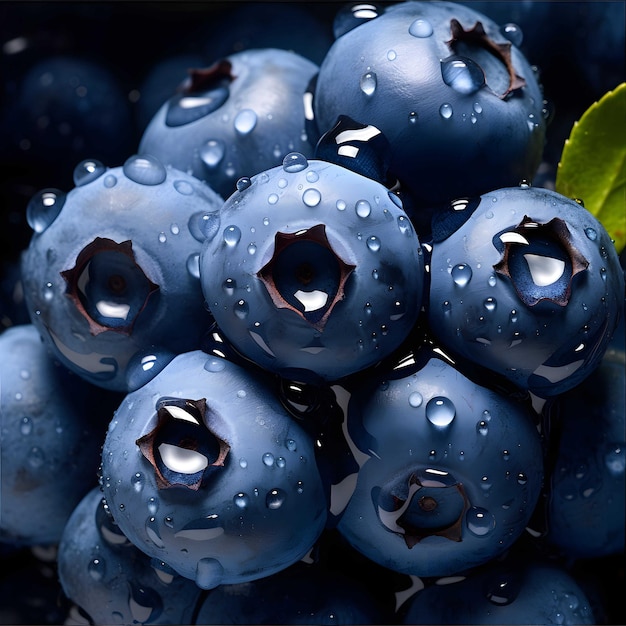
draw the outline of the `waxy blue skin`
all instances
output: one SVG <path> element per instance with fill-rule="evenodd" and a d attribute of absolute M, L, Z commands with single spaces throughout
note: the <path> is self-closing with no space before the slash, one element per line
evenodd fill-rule
<path fill-rule="evenodd" d="M 434 355 L 419 357 L 417 364 L 364 379 L 353 387 L 347 408 L 347 434 L 360 468 L 355 477 L 356 486 L 339 521 L 338 529 L 351 545 L 370 559 L 392 570 L 423 577 L 456 575 L 486 562 L 503 553 L 522 533 L 538 500 L 543 474 L 543 464 L 541 440 L 528 410 L 523 406 L 471 381 L 445 361 Z M 423 486 L 410 498 L 411 476 L 417 476 Z M 410 547 L 408 539 L 416 526 L 422 536 Z"/>
<path fill-rule="evenodd" d="M 134 381 L 133 362 L 146 357 L 152 362 L 167 361 L 175 354 L 198 347 L 213 320 L 204 307 L 197 267 L 204 236 L 199 227 L 203 217 L 217 211 L 222 199 L 204 183 L 183 172 L 164 166 L 151 156 L 132 155 L 123 166 L 108 168 L 96 162 L 78 164 L 76 171 L 77 186 L 66 195 L 60 213 L 38 224 L 36 210 L 31 208 L 29 220 L 38 227 L 22 257 L 24 295 L 31 319 L 55 355 L 64 365 L 92 383 L 107 389 L 125 392 L 144 381 Z M 71 272 L 81 257 L 100 237 L 115 247 L 130 241 L 134 262 L 118 251 L 108 258 L 95 252 L 91 258 L 103 258 L 100 269 L 102 277 L 93 280 L 95 292 L 87 292 L 91 282 L 90 266 L 82 271 L 75 270 L 79 281 L 73 289 L 62 272 Z M 121 304 L 133 305 L 125 319 L 100 320 L 98 292 L 106 305 L 109 299 L 119 302 L 109 291 L 109 282 L 115 282 L 120 274 L 127 287 L 122 293 Z M 81 311 L 73 294 L 82 297 L 85 311 Z M 92 321 L 100 322 L 103 327 L 93 330 Z M 123 258 L 122 270 L 116 264 Z M 127 323 L 126 331 L 118 327 Z"/>
<path fill-rule="evenodd" d="M 123 400 L 109 427 L 102 453 L 102 480 L 104 496 L 117 524 L 130 541 L 150 556 L 162 560 L 181 575 L 194 580 L 202 588 L 248 581 L 275 573 L 301 559 L 312 547 L 324 528 L 327 514 L 326 496 L 316 464 L 311 438 L 289 415 L 274 396 L 271 382 L 258 372 L 253 375 L 226 360 L 197 351 L 176 356 L 155 378 Z M 142 453 L 135 441 L 153 430 L 157 420 L 157 403 L 161 398 L 206 399 L 208 430 L 231 446 L 222 467 L 214 467 L 197 492 L 182 486 L 158 488 L 154 467 Z"/>
<path fill-rule="evenodd" d="M 253 176 L 241 190 L 232 194 L 220 211 L 219 224 L 205 243 L 201 258 L 201 282 L 207 304 L 226 338 L 242 354 L 265 369 L 290 377 L 290 372 L 308 373 L 325 380 L 336 380 L 372 365 L 398 347 L 410 332 L 421 308 L 424 273 L 420 243 L 399 199 L 380 183 L 338 165 L 320 160 L 306 160 L 302 154 L 293 153 L 285 158 L 285 164 Z M 320 226 L 324 228 L 333 255 L 352 268 L 344 284 L 343 295 L 332 305 L 333 297 L 329 295 L 324 306 L 330 311 L 322 328 L 294 309 L 276 302 L 259 274 L 269 261 L 281 257 L 275 255 L 277 234 L 296 234 Z M 327 271 L 318 252 L 302 256 L 319 276 Z M 293 290 L 311 291 L 312 287 L 303 282 L 292 286 Z M 294 261 L 292 265 L 279 263 L 279 268 L 287 273 L 301 261 Z M 300 164 L 296 171 L 291 171 L 293 159 Z M 290 251 L 303 244 L 292 244 Z"/>
<path fill-rule="evenodd" d="M 177 96 L 173 96 L 157 111 L 144 132 L 139 145 L 139 151 L 150 153 L 169 165 L 190 173 L 209 184 L 211 188 L 225 198 L 235 191 L 235 183 L 241 176 L 250 176 L 279 164 L 287 153 L 294 150 L 310 155 L 313 148 L 305 133 L 305 110 L 303 98 L 307 85 L 319 68 L 315 63 L 296 53 L 275 48 L 259 48 L 231 54 L 219 62 L 231 64 L 230 77 L 226 87 L 205 114 L 185 124 L 173 126 L 167 123 L 168 112 L 177 100 Z M 210 88 L 185 95 L 184 103 L 188 111 L 205 104 L 207 97 L 216 98 L 217 92 Z"/>
<path fill-rule="evenodd" d="M 443 226 L 439 237 L 434 223 L 433 230 L 435 238 L 431 257 L 428 320 L 431 330 L 444 349 L 461 358 L 503 375 L 518 387 L 542 398 L 552 397 L 576 386 L 597 367 L 623 312 L 624 277 L 614 245 L 601 223 L 580 204 L 550 190 L 524 186 L 497 190 L 481 196 L 475 209 L 447 210 L 446 217 L 467 215 L 465 222 L 449 233 Z M 587 265 L 570 278 L 567 299 L 559 304 L 553 298 L 565 288 L 553 290 L 551 271 L 534 277 L 522 267 L 510 278 L 495 270 L 505 254 L 503 242 L 526 218 L 539 225 L 549 224 L 555 218 L 562 221 L 569 232 L 572 250 L 568 253 L 562 245 L 556 246 L 564 256 L 581 255 Z M 521 294 L 532 291 L 551 296 L 532 305 L 525 303 Z M 512 248 L 522 254 L 526 248 L 536 256 L 539 252 L 530 245 L 513 243 Z M 533 242 L 532 228 L 524 230 L 527 241 Z M 540 267 L 545 261 L 535 256 Z M 551 252 L 547 251 L 544 256 L 549 260 Z"/>
<path fill-rule="evenodd" d="M 503 98 L 508 86 L 508 72 L 501 61 L 480 47 L 451 49 L 447 42 L 452 41 L 451 20 L 457 19 L 466 31 L 480 22 L 491 40 L 497 44 L 511 44 L 494 21 L 468 6 L 447 2 L 406 1 L 386 6 L 377 17 L 360 23 L 337 38 L 320 66 L 314 100 L 315 120 L 320 133 L 326 132 L 340 115 L 347 115 L 364 124 L 372 124 L 382 130 L 392 145 L 393 155 L 390 171 L 398 177 L 421 211 L 427 211 L 457 197 L 480 194 L 495 188 L 517 184 L 524 179 L 532 179 L 540 161 L 544 144 L 546 124 L 543 113 L 543 94 L 531 65 L 514 45 L 510 49 L 514 72 L 527 82 Z M 474 60 L 473 71 L 444 82 L 443 67 L 456 54 L 464 63 Z M 484 71 L 487 86 L 479 84 Z"/>
<path fill-rule="evenodd" d="M 59 577 L 65 594 L 90 617 L 93 622 L 103 624 L 116 623 L 189 624 L 202 591 L 193 582 L 176 574 L 158 559 L 152 559 L 137 548 L 123 535 L 106 510 L 101 490 L 98 486 L 85 495 L 72 514 L 66 525 L 59 545 L 58 560 Z"/>
<path fill-rule="evenodd" d="M 80 499 L 96 484 L 101 444 L 108 422 L 119 399 L 117 394 L 106 394 L 69 371 L 50 355 L 35 326 L 27 324 L 8 328 L 0 334 L 0 398 L 2 425 L 0 436 L 1 471 L 0 508 L 0 541 L 20 545 L 44 545 L 57 543 L 67 520 Z"/>

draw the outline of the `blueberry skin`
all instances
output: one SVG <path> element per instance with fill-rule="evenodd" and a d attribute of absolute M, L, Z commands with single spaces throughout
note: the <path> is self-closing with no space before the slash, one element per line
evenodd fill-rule
<path fill-rule="evenodd" d="M 232 585 L 223 585 L 211 592 L 203 602 L 197 616 L 196 624 L 305 624 L 314 625 L 351 624 L 379 624 L 390 623 L 390 618 L 358 582 L 342 574 L 324 569 L 317 564 L 307 565 L 298 563 L 272 576 L 249 582 Z"/>
<path fill-rule="evenodd" d="M 309 551 L 323 530 L 326 521 L 327 501 L 315 460 L 312 440 L 290 417 L 274 397 L 272 386 L 262 373 L 251 373 L 223 359 L 194 351 L 178 356 L 158 375 L 123 401 L 109 427 L 102 453 L 102 481 L 105 498 L 121 530 L 139 548 L 150 556 L 165 562 L 177 572 L 206 589 L 222 584 L 244 582 L 272 574 L 298 561 Z M 166 466 L 158 461 L 163 449 L 157 437 L 153 446 L 156 466 L 150 461 L 135 442 L 154 431 L 163 411 L 156 411 L 162 400 L 168 406 L 181 400 L 197 401 L 206 398 L 206 410 L 201 420 L 204 424 L 182 435 L 179 446 L 174 436 L 169 440 L 175 448 Z M 182 465 L 184 441 L 195 439 L 202 446 L 230 446 L 225 455 L 221 453 L 222 465 L 207 453 L 206 457 L 213 461 L 204 472 L 201 485 L 189 486 L 198 475 L 190 476 Z M 167 480 L 158 482 L 156 467 L 160 467 Z M 169 420 L 176 426 L 180 428 L 181 420 Z"/>
<path fill-rule="evenodd" d="M 558 397 L 556 401 L 559 418 L 552 426 L 554 433 L 551 437 L 556 451 L 556 456 L 549 480 L 548 526 L 547 543 L 569 558 L 594 558 L 623 553 L 625 545 L 626 485 L 625 481 L 626 363 L 622 320 L 621 346 L 614 338 L 597 369 L 579 385 Z"/>
<path fill-rule="evenodd" d="M 73 509 L 87 491 L 96 485 L 101 443 L 114 408 L 119 401 L 117 394 L 107 394 L 68 371 L 52 358 L 34 325 L 27 324 L 8 328 L 0 334 L 0 366 L 2 421 L 0 440 L 1 463 L 0 541 L 23 545 L 39 545 L 56 543 L 60 539 L 63 528 Z"/>
<path fill-rule="evenodd" d="M 305 135 L 305 117 L 304 94 L 311 78 L 319 67 L 311 61 L 293 52 L 272 48 L 260 48 L 232 54 L 217 62 L 214 68 L 218 68 L 211 79 L 188 93 L 183 92 L 172 96 L 155 114 L 141 137 L 139 151 L 154 155 L 165 163 L 188 172 L 207 183 L 225 199 L 235 191 L 235 183 L 242 176 L 256 173 L 279 164 L 287 152 L 294 150 L 310 155 L 313 148 Z"/>
<path fill-rule="evenodd" d="M 458 582 L 441 585 L 430 585 L 419 592 L 410 600 L 401 624 L 491 624 L 495 625 L 516 624 L 596 624 L 589 600 L 581 587 L 568 571 L 555 563 L 545 562 L 537 559 L 519 563 L 491 563 L 484 569 Z"/>
<path fill-rule="evenodd" d="M 407 336 L 417 318 L 421 306 L 424 274 L 422 253 L 418 237 L 398 199 L 381 184 L 333 163 L 306 159 L 302 154 L 290 153 L 282 165 L 240 181 L 241 190 L 230 196 L 220 211 L 220 223 L 213 237 L 206 240 L 201 257 L 201 282 L 207 304 L 226 338 L 245 356 L 265 369 L 287 376 L 289 372 L 308 373 L 333 381 L 368 367 L 393 351 Z M 315 295 L 325 298 L 315 302 Z"/>
<path fill-rule="evenodd" d="M 338 523 L 338 530 L 354 548 L 375 562 L 395 571 L 423 577 L 456 575 L 497 557 L 516 541 L 528 522 L 538 499 L 543 476 L 543 461 L 540 437 L 527 410 L 516 402 L 472 382 L 443 360 L 426 354 L 415 365 L 364 379 L 352 390 L 347 409 L 347 433 L 360 468 L 355 478 L 356 486 Z"/>
<path fill-rule="evenodd" d="M 363 22 L 338 37 L 321 64 L 315 90 L 313 111 L 319 132 L 324 133 L 334 125 L 339 115 L 347 115 L 359 122 L 380 128 L 392 145 L 393 156 L 390 168 L 421 210 L 429 210 L 456 197 L 477 194 L 532 178 L 541 160 L 545 137 L 542 91 L 534 71 L 524 56 L 502 33 L 499 25 L 473 8 L 450 2 L 405 1 L 385 7 L 376 18 Z M 453 20 L 457 20 L 465 31 L 471 31 L 479 21 L 487 36 L 497 45 L 510 46 L 512 69 L 508 69 L 503 61 L 478 43 L 448 44 L 454 39 Z M 514 74 L 524 78 L 525 85 L 507 93 Z"/>
<path fill-rule="evenodd" d="M 428 320 L 432 331 L 444 348 L 458 357 L 503 375 L 518 387 L 543 398 L 555 396 L 577 385 L 599 364 L 623 309 L 624 277 L 615 248 L 601 223 L 577 202 L 550 190 L 523 186 L 496 190 L 469 202 L 455 203 L 433 222 L 434 241 L 431 260 Z M 454 219 L 463 219 L 465 223 L 454 225 Z"/>
<path fill-rule="evenodd" d="M 202 591 L 190 580 L 177 575 L 166 565 L 157 559 L 152 559 L 133 545 L 121 532 L 106 509 L 100 488 L 96 487 L 86 494 L 71 515 L 65 527 L 58 549 L 58 573 L 65 594 L 97 624 L 125 623 L 176 624 L 189 624 Z"/>
<path fill-rule="evenodd" d="M 152 156 L 132 155 L 123 166 L 108 169 L 98 161 L 83 161 L 74 172 L 76 187 L 66 194 L 56 190 L 44 190 L 33 198 L 27 208 L 27 218 L 35 232 L 22 258 L 24 295 L 31 319 L 59 360 L 86 380 L 107 389 L 127 391 L 143 383 L 175 354 L 197 348 L 212 319 L 204 307 L 198 276 L 198 261 L 204 237 L 202 225 L 221 205 L 222 199 L 204 183 L 180 171 L 165 167 Z"/>

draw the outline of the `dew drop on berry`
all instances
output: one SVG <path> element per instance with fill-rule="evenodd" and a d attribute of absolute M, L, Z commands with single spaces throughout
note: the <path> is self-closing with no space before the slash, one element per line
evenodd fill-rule
<path fill-rule="evenodd" d="M 274 465 L 275 459 L 273 454 L 268 452 L 264 454 L 263 453 L 262 460 L 264 465 L 268 467 L 272 467 Z"/>
<path fill-rule="evenodd" d="M 297 152 L 291 152 L 284 157 L 283 162 L 283 168 L 286 172 L 291 173 L 296 173 L 302 171 L 308 167 L 308 161 L 306 157 L 302 154 Z"/>
<path fill-rule="evenodd" d="M 193 253 L 187 258 L 186 265 L 187 270 L 190 275 L 194 278 L 200 278 L 200 257 L 199 253 Z"/>
<path fill-rule="evenodd" d="M 279 196 L 275 193 L 273 193 L 269 195 L 267 200 L 268 202 L 268 204 L 273 205 L 277 203 L 279 199 Z"/>
<path fill-rule="evenodd" d="M 207 168 L 214 169 L 218 166 L 224 157 L 225 153 L 225 146 L 221 140 L 211 140 L 206 142 L 200 150 L 200 158 Z"/>
<path fill-rule="evenodd" d="M 356 202 L 355 208 L 356 212 L 359 217 L 364 218 L 368 217 L 371 212 L 371 207 L 370 203 L 366 200 L 360 200 Z"/>
<path fill-rule="evenodd" d="M 237 191 L 241 192 L 247 189 L 251 186 L 252 182 L 250 178 L 248 177 L 240 177 L 236 182 L 236 187 Z"/>
<path fill-rule="evenodd" d="M 62 209 L 66 199 L 66 194 L 60 190 L 54 189 L 45 189 L 34 196 L 27 205 L 26 212 L 26 218 L 29 225 L 35 233 L 39 234 L 46 230 L 58 216 Z"/>
<path fill-rule="evenodd" d="M 453 110 L 452 106 L 448 103 L 445 103 L 440 106 L 439 110 L 440 116 L 444 119 L 449 119 L 451 118 L 453 114 Z"/>
<path fill-rule="evenodd" d="M 441 61 L 441 72 L 444 83 L 459 93 L 466 95 L 474 93 L 484 86 L 485 82 L 485 78 L 483 70 L 473 61 L 469 58 L 455 56 Z M 449 117 L 444 112 L 440 110 L 443 117 Z"/>
<path fill-rule="evenodd" d="M 126 160 L 123 166 L 123 172 L 132 181 L 142 185 L 153 186 L 161 184 L 166 179 L 167 175 L 166 169 L 160 161 L 150 155 L 135 155 Z"/>
<path fill-rule="evenodd" d="M 367 96 L 372 96 L 376 90 L 377 86 L 377 77 L 376 73 L 372 72 L 367 72 L 361 76 L 359 84 L 361 91 Z"/>
<path fill-rule="evenodd" d="M 420 38 L 425 38 L 430 36 L 434 33 L 433 28 L 430 22 L 426 20 L 422 19 L 416 19 L 410 24 L 409 29 L 409 34 L 415 37 Z"/>
<path fill-rule="evenodd" d="M 30 466 L 36 469 L 40 467 L 44 464 L 45 460 L 45 455 L 42 449 L 35 446 L 29 451 L 27 459 Z"/>
<path fill-rule="evenodd" d="M 256 126 L 258 120 L 257 115 L 252 109 L 244 109 L 238 112 L 234 120 L 234 126 L 236 131 L 241 135 L 246 135 L 253 131 Z"/>
<path fill-rule="evenodd" d="M 484 308 L 489 312 L 493 312 L 496 310 L 497 306 L 497 302 L 494 297 L 490 297 L 486 299 L 485 299 L 483 303 Z"/>
<path fill-rule="evenodd" d="M 284 504 L 286 497 L 286 493 L 282 490 L 278 488 L 274 488 L 269 491 L 266 496 L 266 505 L 268 509 L 274 510 L 278 509 Z"/>
<path fill-rule="evenodd" d="M 476 430 L 477 428 L 477 433 L 482 436 L 486 436 L 488 433 L 488 423 L 486 420 L 482 420 L 477 423 Z"/>
<path fill-rule="evenodd" d="M 285 443 L 285 448 L 286 446 L 287 450 L 292 451 L 292 452 L 297 450 L 297 445 L 295 440 L 290 438 L 291 439 L 287 439 Z"/>
<path fill-rule="evenodd" d="M 446 427 L 453 421 L 456 415 L 456 407 L 450 399 L 442 396 L 438 396 L 430 399 L 427 404 L 425 410 L 425 414 L 430 423 L 438 427 Z"/>
<path fill-rule="evenodd" d="M 452 278 L 455 284 L 459 287 L 465 287 L 470 281 L 472 277 L 472 270 L 470 266 L 466 264 L 458 264 L 452 268 L 451 273 Z"/>
<path fill-rule="evenodd" d="M 235 303 L 233 307 L 233 311 L 236 317 L 242 320 L 248 316 L 249 312 L 249 305 L 245 300 L 241 299 Z"/>
<path fill-rule="evenodd" d="M 597 239 L 597 231 L 593 228 L 589 227 L 584 230 L 585 234 L 589 240 L 594 241 Z"/>
<path fill-rule="evenodd" d="M 613 444 L 609 446 L 604 458 L 606 467 L 612 475 L 617 476 L 624 474 L 626 466 L 625 446 L 622 444 Z"/>
<path fill-rule="evenodd" d="M 25 436 L 29 435 L 32 431 L 33 426 L 31 417 L 23 417 L 20 422 L 20 430 L 21 434 Z"/>
<path fill-rule="evenodd" d="M 466 524 L 469 531 L 476 536 L 481 537 L 488 535 L 494 530 L 496 522 L 494 516 L 489 512 L 483 508 L 479 507 L 471 507 L 466 514 Z"/>
<path fill-rule="evenodd" d="M 88 572 L 91 578 L 96 582 L 100 581 L 104 578 L 106 571 L 106 565 L 105 561 L 101 558 L 95 558 L 90 561 L 88 568 Z"/>
<path fill-rule="evenodd" d="M 517 24 L 512 23 L 508 23 L 501 26 L 500 30 L 503 36 L 511 42 L 514 46 L 518 47 L 522 44 L 523 38 L 523 33 L 521 29 Z"/>
<path fill-rule="evenodd" d="M 234 496 L 233 501 L 236 506 L 241 509 L 245 509 L 250 503 L 250 499 L 247 494 L 243 492 L 239 492 Z"/>
<path fill-rule="evenodd" d="M 369 250 L 373 252 L 377 252 L 380 250 L 381 246 L 380 239 L 375 236 L 371 236 L 367 239 L 366 244 Z"/>
<path fill-rule="evenodd" d="M 241 232 L 239 228 L 234 225 L 230 225 L 225 228 L 223 234 L 223 239 L 227 246 L 232 247 L 236 246 L 239 242 L 241 238 Z"/>
<path fill-rule="evenodd" d="M 136 472 L 131 479 L 131 483 L 135 492 L 140 493 L 143 489 L 145 482 L 144 475 L 140 472 Z"/>
<path fill-rule="evenodd" d="M 216 373 L 224 370 L 225 366 L 225 361 L 220 358 L 213 358 L 206 361 L 204 368 L 206 371 Z"/>
<path fill-rule="evenodd" d="M 112 174 L 108 174 L 104 177 L 103 181 L 103 185 L 107 188 L 113 188 L 117 183 L 117 177 Z"/>
<path fill-rule="evenodd" d="M 305 205 L 309 207 L 315 207 L 320 203 L 322 198 L 321 193 L 317 189 L 313 188 L 309 188 L 304 191 L 302 196 L 302 200 Z"/>
<path fill-rule="evenodd" d="M 419 392 L 415 391 L 410 394 L 409 393 L 408 401 L 409 405 L 414 408 L 420 407 L 423 401 L 423 397 Z"/>
<path fill-rule="evenodd" d="M 190 196 L 194 194 L 194 189 L 190 182 L 183 180 L 174 180 L 173 185 L 175 190 L 182 195 L 186 196 Z"/>
<path fill-rule="evenodd" d="M 99 178 L 108 169 L 100 161 L 91 159 L 81 161 L 74 169 L 73 174 L 73 180 L 76 187 L 85 185 Z"/>

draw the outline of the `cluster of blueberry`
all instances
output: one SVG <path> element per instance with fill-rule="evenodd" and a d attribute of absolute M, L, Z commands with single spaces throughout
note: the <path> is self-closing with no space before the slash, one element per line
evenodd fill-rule
<path fill-rule="evenodd" d="M 295 40 L 277 48 L 273 38 L 205 59 L 186 54 L 157 66 L 141 97 L 140 136 L 133 147 L 130 121 L 103 67 L 61 57 L 36 65 L 3 115 L 2 137 L 22 136 L 19 149 L 33 157 L 25 128 L 57 145 L 61 135 L 73 138 L 66 148 L 73 157 L 95 140 L 104 150 L 71 166 L 71 191 L 48 186 L 30 196 L 25 212 L 30 240 L 20 251 L 19 277 L 3 276 L 0 358 L 1 428 L 0 557 L 9 569 L 32 548 L 28 583 L 16 576 L 0 580 L 2 623 L 43 621 L 33 606 L 17 606 L 18 585 L 46 588 L 46 623 L 197 624 L 253 623 L 590 624 L 614 620 L 615 591 L 591 581 L 600 569 L 623 581 L 625 486 L 624 270 L 610 234 L 581 201 L 556 193 L 545 151 L 552 112 L 536 69 L 522 52 L 523 27 L 489 17 L 489 3 L 404 2 L 333 4 L 329 32 L 294 4 L 278 7 L 293 20 Z M 55 109 L 66 89 L 77 104 L 73 129 Z M 26 37 L 6 40 L 3 54 L 16 56 L 29 45 Z M 313 53 L 300 39 L 319 28 L 319 45 Z M 519 13 L 526 2 L 493 7 Z M 94 125 L 79 126 L 83 107 Z"/>

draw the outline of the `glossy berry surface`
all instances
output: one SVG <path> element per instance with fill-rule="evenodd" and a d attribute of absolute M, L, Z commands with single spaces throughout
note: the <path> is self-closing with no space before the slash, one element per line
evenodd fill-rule
<path fill-rule="evenodd" d="M 102 453 L 102 486 L 107 503 L 122 532 L 144 552 L 165 562 L 180 574 L 195 581 L 202 588 L 251 580 L 279 571 L 302 558 L 312 547 L 326 523 L 326 499 L 315 461 L 311 439 L 272 396 L 272 386 L 259 375 L 253 375 L 225 360 L 196 351 L 180 355 L 146 385 L 126 397 L 111 422 Z"/>
<path fill-rule="evenodd" d="M 379 183 L 333 163 L 306 159 L 301 153 L 289 153 L 282 165 L 238 182 L 241 190 L 232 195 L 221 209 L 219 226 L 205 244 L 201 258 L 201 281 L 207 304 L 225 336 L 243 355 L 268 370 L 286 375 L 294 371 L 310 372 L 326 380 L 337 379 L 368 367 L 394 350 L 405 339 L 415 321 L 421 305 L 423 278 L 423 264 L 419 240 L 398 198 Z"/>
<path fill-rule="evenodd" d="M 120 623 L 181 624 L 190 622 L 201 591 L 193 582 L 176 574 L 171 568 L 158 559 L 152 559 L 137 548 L 124 536 L 108 511 L 99 487 L 88 492 L 76 507 L 66 525 L 59 545 L 58 562 L 59 575 L 65 595 L 84 611 L 94 623 L 109 624 Z"/>
<path fill-rule="evenodd" d="M 0 455 L 2 467 L 0 487 L 0 541 L 20 545 L 55 544 L 60 538 L 66 521 L 84 494 L 96 485 L 101 443 L 114 403 L 99 389 L 90 385 L 61 366 L 48 352 L 35 326 L 28 324 L 9 328 L 0 335 L 0 400 L 1 408 Z"/>
<path fill-rule="evenodd" d="M 27 207 L 27 216 L 34 234 L 22 260 L 24 294 L 31 319 L 59 360 L 86 380 L 107 389 L 126 391 L 140 384 L 175 354 L 198 347 L 212 320 L 204 308 L 199 279 L 199 258 L 203 237 L 201 226 L 206 217 L 220 207 L 221 199 L 206 184 L 180 171 L 166 167 L 152 156 L 133 155 L 121 167 L 107 168 L 98 161 L 85 161 L 75 167 L 75 188 L 66 194 L 58 190 L 47 189 L 36 194 Z"/>
<path fill-rule="evenodd" d="M 518 386 L 544 398 L 566 391 L 584 379 L 599 364 L 623 309 L 624 277 L 615 248 L 602 225 L 579 203 L 547 189 L 523 186 L 492 191 L 477 199 L 454 202 L 434 220 L 428 319 L 433 333 L 445 348 L 460 357 L 501 374 Z"/>
<path fill-rule="evenodd" d="M 521 52 L 503 33 L 499 25 L 470 6 L 456 3 L 406 1 L 370 10 L 371 19 L 335 21 L 336 39 L 321 65 L 315 89 L 314 106 L 315 121 L 321 134 L 332 127 L 339 115 L 348 115 L 363 124 L 372 124 L 381 129 L 392 145 L 393 155 L 390 169 L 410 191 L 417 205 L 429 209 L 459 196 L 474 195 L 532 178 L 541 158 L 545 135 L 542 92 L 533 69 Z"/>
<path fill-rule="evenodd" d="M 293 52 L 272 48 L 262 48 L 234 53 L 206 68 L 194 71 L 178 93 L 172 96 L 153 117 L 141 138 L 140 151 L 152 154 L 167 164 L 191 173 L 208 184 L 225 198 L 235 191 L 235 183 L 242 176 L 259 172 L 279 164 L 287 153 L 294 150 L 310 154 L 313 148 L 305 133 L 304 91 L 318 67 L 313 62 Z"/>
<path fill-rule="evenodd" d="M 449 576 L 486 562 L 500 554 L 520 536 L 538 499 L 543 473 L 540 437 L 527 410 L 513 401 L 472 382 L 441 358 L 424 353 L 415 364 L 360 382 L 352 389 L 347 409 L 347 432 L 360 467 L 356 476 L 356 487 L 339 522 L 338 529 L 355 548 L 374 561 L 394 570 L 418 576 Z"/>

